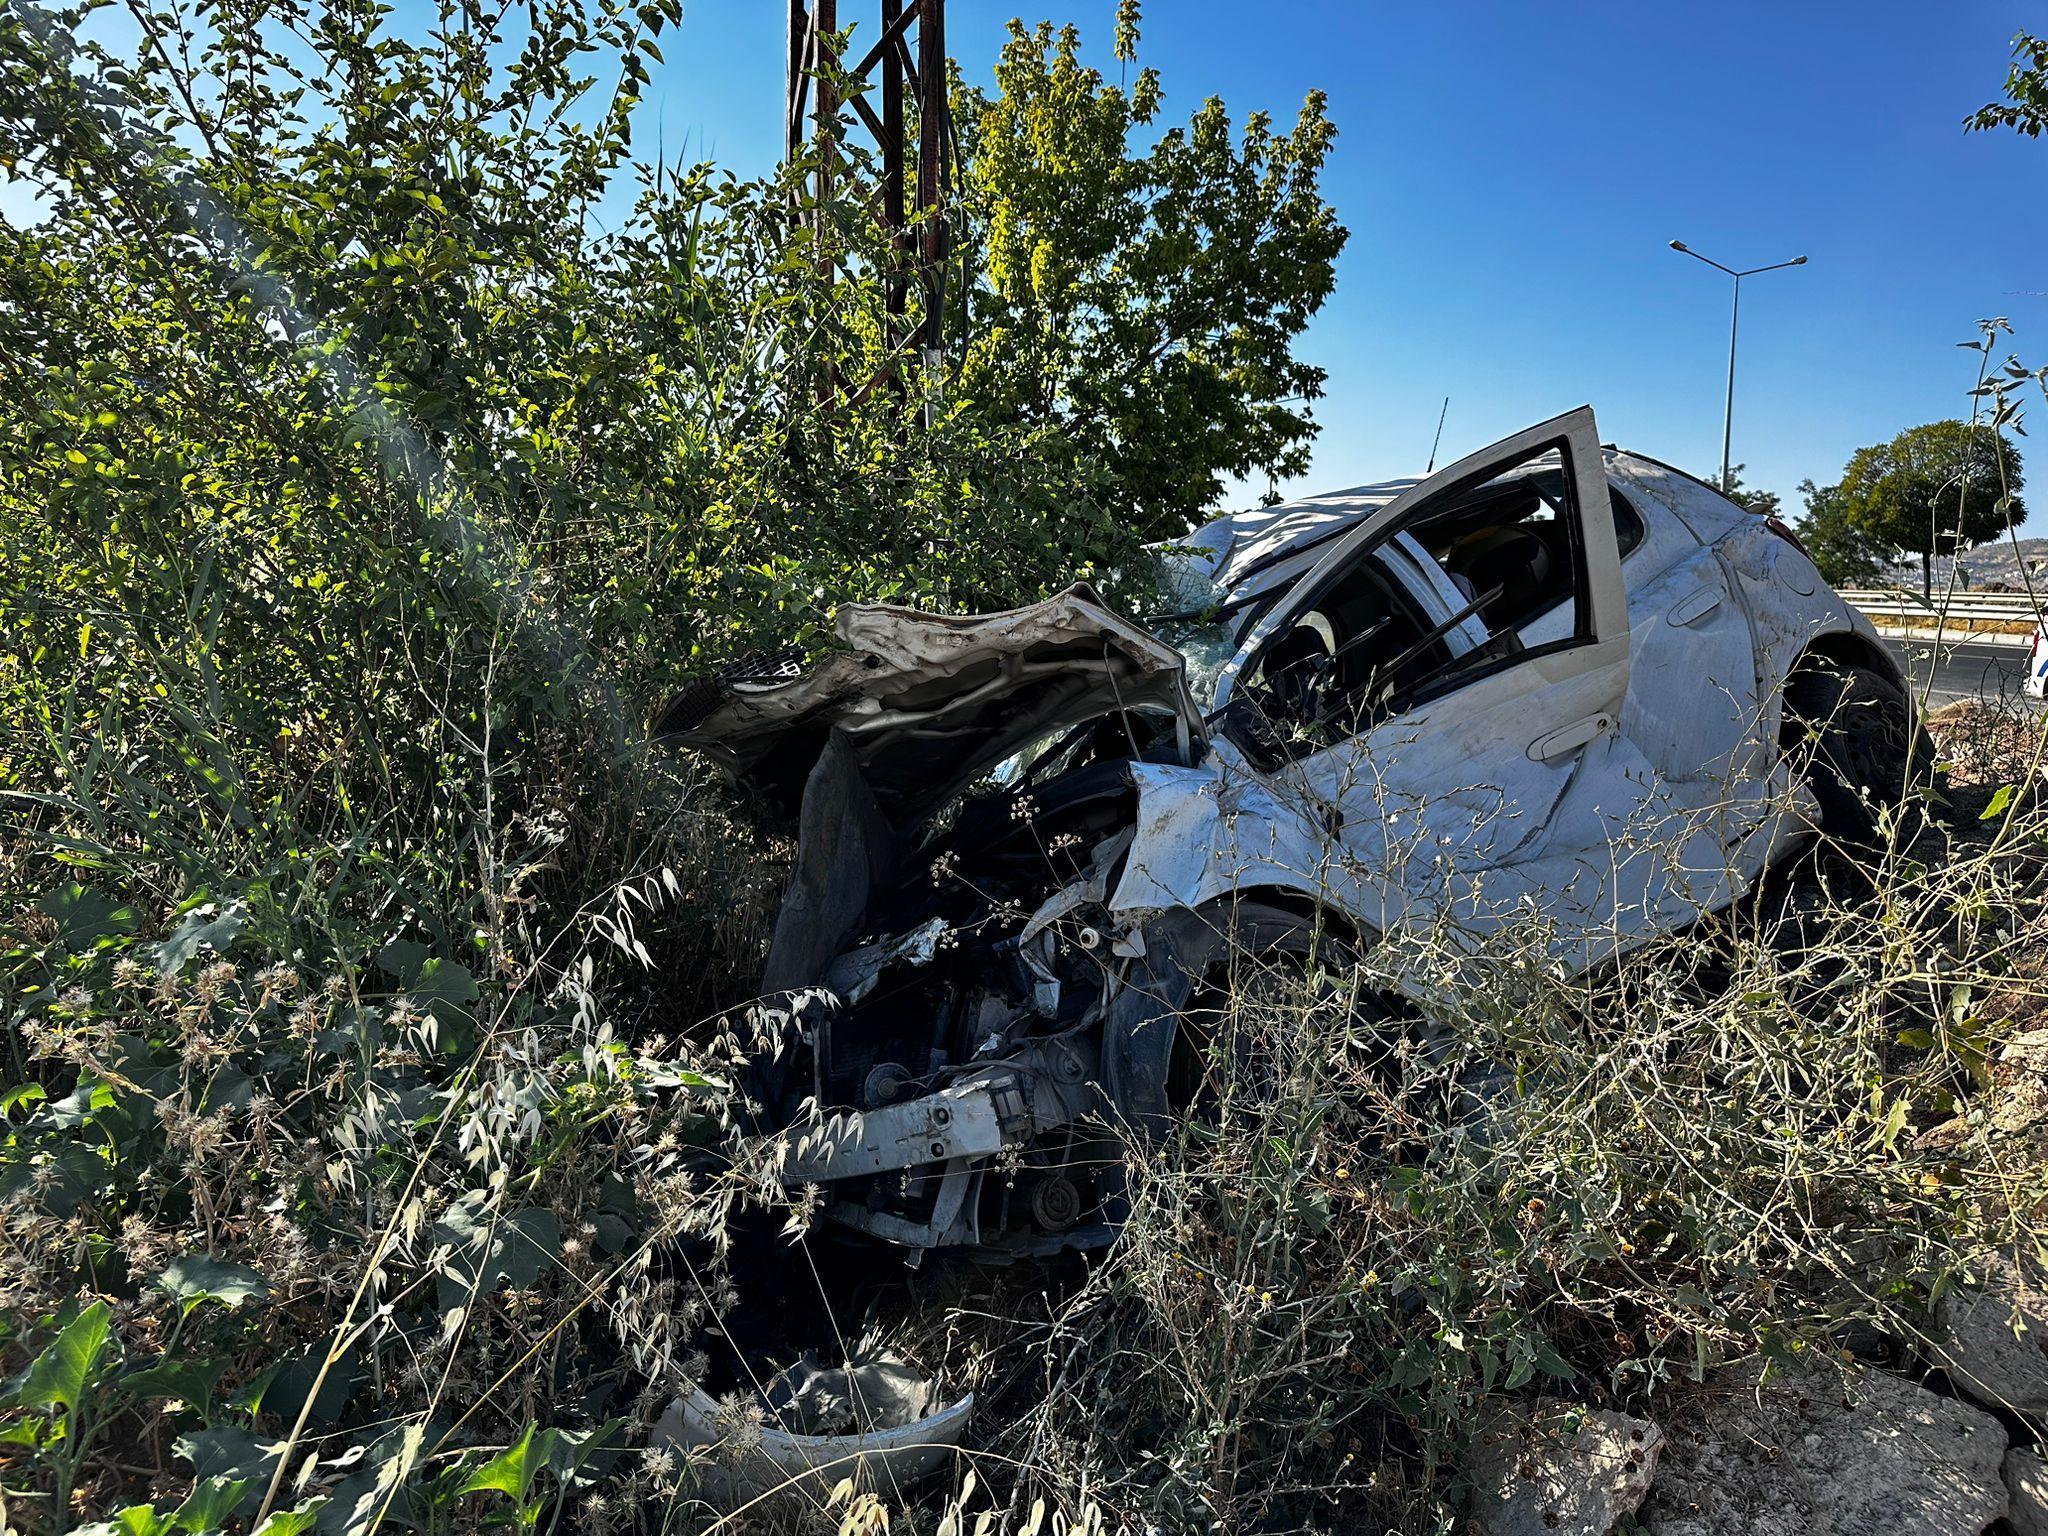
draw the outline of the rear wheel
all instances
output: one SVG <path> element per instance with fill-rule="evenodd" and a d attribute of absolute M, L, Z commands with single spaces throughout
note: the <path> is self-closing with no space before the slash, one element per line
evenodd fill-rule
<path fill-rule="evenodd" d="M 1782 744 L 1795 770 L 1815 796 L 1819 809 L 1818 828 L 1826 839 L 1852 850 L 1872 852 L 1884 843 L 1884 813 L 1905 803 L 1912 779 L 1931 776 L 1933 760 L 1932 742 L 1915 722 L 1910 700 L 1897 679 L 1872 666 L 1826 658 L 1807 658 L 1786 683 Z"/>

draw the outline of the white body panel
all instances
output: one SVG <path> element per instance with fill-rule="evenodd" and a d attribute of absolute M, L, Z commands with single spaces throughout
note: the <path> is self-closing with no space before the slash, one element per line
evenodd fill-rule
<path fill-rule="evenodd" d="M 1607 451 L 1603 473 L 1639 514 L 1644 529 L 1608 594 L 1626 620 L 1588 646 L 1542 656 L 1489 675 L 1276 772 L 1262 772 L 1225 741 L 1199 769 L 1141 767 L 1137 838 L 1110 907 L 1131 919 L 1264 888 L 1299 893 L 1384 936 L 1428 928 L 1478 946 L 1513 923 L 1540 921 L 1555 959 L 1575 971 L 1729 903 L 1783 850 L 1806 835 L 1810 801 L 1792 786 L 1778 750 L 1782 683 L 1803 651 L 1828 637 L 1857 637 L 1882 656 L 1870 623 L 1836 596 L 1795 546 L 1702 484 L 1652 461 Z M 1406 481 L 1220 520 L 1193 542 L 1219 554 L 1221 577 L 1246 564 L 1246 536 L 1270 560 L 1280 528 L 1300 543 L 1323 536 L 1318 573 L 1460 468 L 1425 483 Z M 1292 594 L 1259 623 L 1222 679 L 1224 697 L 1250 654 L 1300 604 Z M 1606 711 L 1613 717 L 1562 753 L 1531 755 L 1543 735 Z M 1570 621 L 1553 612 L 1523 636 L 1537 646 Z M 1318 580 L 1299 559 L 1287 561 L 1304 593 Z M 1526 433 L 1473 460 L 1511 455 Z"/>
<path fill-rule="evenodd" d="M 738 768 L 771 767 L 801 785 L 827 728 L 838 732 L 905 835 L 952 790 L 1051 728 L 1123 707 L 1178 716 L 1178 762 L 1131 761 L 1140 801 L 1129 856 L 1107 904 L 1128 921 L 1257 889 L 1284 890 L 1337 908 L 1371 932 L 1454 928 L 1475 942 L 1538 913 L 1560 962 L 1581 968 L 1732 901 L 1805 826 L 1778 749 L 1784 678 L 1810 646 L 1830 645 L 1897 672 L 1868 621 L 1839 598 L 1791 540 L 1698 480 L 1646 458 L 1600 447 L 1590 408 L 1525 430 L 1424 480 L 1402 480 L 1219 517 L 1169 551 L 1163 578 L 1187 610 L 1221 616 L 1180 651 L 1106 610 L 1084 588 L 1012 613 L 962 619 L 881 607 L 844 610 L 839 625 L 851 649 L 803 677 L 732 683 L 673 733 Z M 1448 687 L 1277 766 L 1260 767 L 1220 723 L 1266 645 L 1291 626 L 1315 627 L 1318 599 L 1367 561 L 1442 641 Z M 1509 648 L 1470 612 L 1474 599 L 1408 530 L 1462 497 L 1486 496 L 1527 475 L 1558 489 L 1574 539 L 1572 597 L 1521 623 Z M 1209 693 L 1207 752 L 1183 661 L 1195 694 Z"/>
<path fill-rule="evenodd" d="M 1815 807 L 1780 749 L 1783 683 L 1810 651 L 1892 672 L 1897 662 L 1783 530 L 1667 465 L 1600 447 L 1591 412 L 1581 408 L 1432 475 L 1215 519 L 1161 558 L 1177 642 L 1116 616 L 1084 588 L 1008 613 L 966 619 L 873 607 L 841 612 L 846 649 L 806 674 L 759 661 L 690 690 L 670 708 L 668 729 L 766 790 L 803 791 L 798 868 L 778 922 L 763 989 L 788 998 L 792 1058 L 809 1060 L 779 1091 L 832 1116 L 785 1139 L 788 1175 L 832 1186 L 831 1218 L 918 1252 L 955 1243 L 1029 1253 L 1110 1240 L 1105 1189 L 1082 1200 L 1064 1169 L 1098 1088 L 1124 1113 L 1153 1114 L 1166 1099 L 1172 1034 L 1134 1001 L 1219 925 L 1190 915 L 1233 895 L 1335 913 L 1396 949 L 1386 975 L 1427 1014 L 1503 942 L 1574 974 L 1729 904 L 1808 829 Z M 1004 1157 L 1035 1179 L 1029 1214 L 983 1179 Z M 790 1444 L 756 1470 L 777 1476 L 812 1448 Z M 956 795 L 1007 758 L 987 796 Z M 1051 1136 L 1066 1138 L 1052 1163 L 1028 1159 Z M 944 1005 L 918 990 L 943 965 Z M 885 937 L 857 940 L 893 902 Z"/>

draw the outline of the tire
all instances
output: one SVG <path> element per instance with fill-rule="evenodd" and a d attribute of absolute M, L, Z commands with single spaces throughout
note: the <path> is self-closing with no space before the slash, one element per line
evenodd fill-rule
<path fill-rule="evenodd" d="M 1207 1071 L 1217 1033 L 1226 1026 L 1232 997 L 1253 978 L 1277 976 L 1290 983 L 1321 967 L 1342 969 L 1356 957 L 1353 947 L 1311 916 L 1247 898 L 1168 914 L 1145 930 L 1146 954 L 1133 964 L 1104 1021 L 1103 1085 L 1118 1118 L 1149 1136 L 1163 1139 L 1182 1118 L 1201 1114 L 1214 1096 Z M 1362 995 L 1353 1010 L 1376 1024 L 1396 1016 L 1391 1000 Z M 1229 1052 L 1241 1070 L 1266 1071 L 1254 1045 L 1233 1039 Z"/>
<path fill-rule="evenodd" d="M 1807 658 L 1787 681 L 1781 744 L 1794 769 L 1813 794 L 1819 808 L 1818 829 L 1826 841 L 1859 853 L 1875 852 L 1884 845 L 1883 811 L 1906 804 L 1910 780 L 1932 777 L 1933 744 L 1915 720 L 1911 699 L 1896 678 L 1872 666 L 1823 658 Z"/>

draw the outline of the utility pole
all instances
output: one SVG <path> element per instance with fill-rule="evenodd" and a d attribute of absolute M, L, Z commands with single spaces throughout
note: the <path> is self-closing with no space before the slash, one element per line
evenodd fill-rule
<path fill-rule="evenodd" d="M 873 44 L 849 70 L 827 57 L 839 22 L 839 0 L 789 0 L 786 153 L 793 161 L 813 136 L 820 148 L 814 186 L 821 273 L 830 281 L 837 262 L 826 238 L 840 100 L 832 79 L 841 72 L 854 82 L 869 80 L 880 66 L 880 114 L 858 93 L 845 98 L 879 146 L 882 161 L 881 216 L 890 233 L 897 269 L 884 278 L 892 346 L 912 340 L 901 330 L 912 280 L 922 289 L 923 315 L 915 346 L 924 364 L 935 367 L 944 357 L 945 270 L 951 251 L 946 209 L 950 191 L 952 136 L 947 95 L 944 0 L 879 0 L 879 31 Z M 905 120 L 906 86 L 917 120 L 915 208 L 906 209 L 909 150 Z M 814 81 L 817 95 L 814 111 L 809 105 Z"/>
<path fill-rule="evenodd" d="M 1721 473 L 1721 491 L 1726 496 L 1732 488 L 1731 481 L 1732 410 L 1735 374 L 1737 330 L 1739 319 L 1740 285 L 1742 278 L 1765 272 L 1807 264 L 1807 256 L 1801 255 L 1786 261 L 1739 271 L 1728 267 L 1689 248 L 1685 243 L 1675 239 L 1669 242 L 1672 249 L 1695 258 L 1733 278 L 1733 295 L 1724 423 L 1724 438 Z"/>

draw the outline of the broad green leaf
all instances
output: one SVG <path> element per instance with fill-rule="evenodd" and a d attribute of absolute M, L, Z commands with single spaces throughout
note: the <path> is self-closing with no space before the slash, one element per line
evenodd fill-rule
<path fill-rule="evenodd" d="M 121 1389 L 133 1397 L 145 1399 L 173 1399 L 201 1409 L 209 1404 L 220 1377 L 226 1370 L 228 1362 L 222 1359 L 206 1360 L 178 1358 L 164 1359 L 125 1374 L 120 1380 Z"/>
<path fill-rule="evenodd" d="M 461 1055 L 471 1049 L 475 1036 L 476 1003 L 482 993 L 470 970 L 459 963 L 435 957 L 423 960 L 407 988 L 407 994 L 419 1012 L 432 1015 L 436 1023 L 435 1043 L 443 1053 Z"/>
<path fill-rule="evenodd" d="M 37 910 L 56 921 L 56 941 L 68 949 L 79 949 L 100 938 L 133 934 L 140 926 L 140 918 L 132 908 L 72 881 L 47 893 L 37 903 Z"/>
<path fill-rule="evenodd" d="M 25 1083 L 12 1086 L 0 1095 L 0 1115 L 7 1114 L 20 1107 L 33 1105 L 47 1100 L 47 1091 L 42 1084 L 35 1083 Z"/>
<path fill-rule="evenodd" d="M 253 1532 L 251 1536 L 298 1536 L 313 1527 L 328 1501 L 326 1497 L 316 1497 L 290 1510 L 275 1511 Z"/>
<path fill-rule="evenodd" d="M 552 1445 L 553 1431 L 540 1436 L 542 1445 L 536 1450 L 537 1424 L 529 1420 L 520 1439 L 467 1476 L 458 1488 L 457 1492 L 498 1491 L 510 1497 L 520 1507 L 526 1504 L 533 1478 L 541 1465 L 545 1463 Z"/>
<path fill-rule="evenodd" d="M 1566 1380 L 1574 1379 L 1576 1373 L 1570 1364 L 1557 1353 L 1547 1338 L 1539 1335 L 1534 1341 L 1533 1362 L 1537 1369 L 1547 1375 Z"/>
<path fill-rule="evenodd" d="M 544 1208 L 524 1208 L 493 1220 L 486 1193 L 473 1192 L 450 1204 L 432 1230 L 433 1241 L 452 1247 L 439 1280 L 439 1297 L 444 1315 L 457 1311 L 475 1295 L 488 1294 L 507 1284 L 518 1290 L 531 1285 L 558 1254 L 561 1242 L 559 1218 Z"/>
<path fill-rule="evenodd" d="M 70 1322 L 33 1362 L 13 1396 L 14 1401 L 31 1406 L 74 1409 L 83 1401 L 113 1352 L 110 1308 L 104 1301 L 96 1301 Z"/>
<path fill-rule="evenodd" d="M 195 1536 L 222 1529 L 239 1508 L 251 1486 L 247 1480 L 215 1477 L 202 1480 L 173 1514 L 172 1520 L 177 1529 Z"/>
<path fill-rule="evenodd" d="M 377 954 L 377 964 L 402 987 L 409 987 L 417 977 L 430 952 L 426 945 L 410 940 L 391 940 Z"/>
<path fill-rule="evenodd" d="M 548 1432 L 547 1464 L 565 1490 L 580 1487 L 596 1480 L 621 1451 L 627 1421 L 623 1418 L 614 1418 L 589 1430 L 555 1429 Z"/>
<path fill-rule="evenodd" d="M 172 1519 L 162 1514 L 150 1504 L 128 1506 L 117 1512 L 111 1520 L 73 1527 L 67 1536 L 169 1536 L 175 1529 Z"/>
<path fill-rule="evenodd" d="M 259 1272 L 250 1267 L 204 1254 L 193 1254 L 173 1261 L 152 1282 L 153 1286 L 178 1303 L 186 1314 L 207 1300 L 220 1301 L 232 1309 L 246 1301 L 268 1299 L 269 1290 L 267 1283 Z"/>
<path fill-rule="evenodd" d="M 176 974 L 203 946 L 224 955 L 246 926 L 248 918 L 247 907 L 241 901 L 230 901 L 224 904 L 205 902 L 188 912 L 169 936 L 155 948 L 156 968 L 167 974 Z"/>
<path fill-rule="evenodd" d="M 480 995 L 480 990 L 471 972 L 464 965 L 436 957 L 424 960 L 408 989 L 413 998 L 424 1006 L 435 1002 L 448 1001 L 467 1004 L 476 1001 Z"/>

